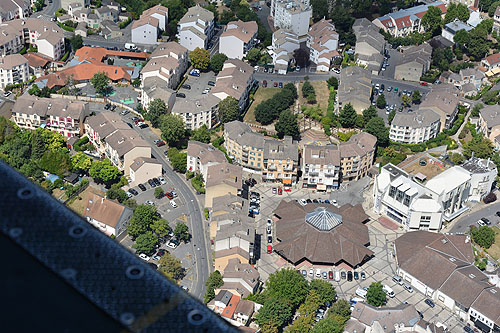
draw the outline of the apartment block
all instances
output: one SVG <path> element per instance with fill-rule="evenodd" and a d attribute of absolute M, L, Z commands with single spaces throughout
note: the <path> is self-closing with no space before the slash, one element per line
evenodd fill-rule
<path fill-rule="evenodd" d="M 177 36 L 179 43 L 190 51 L 191 51 L 197 48 L 207 49 L 210 40 L 214 34 L 214 29 L 215 25 L 214 14 L 210 11 L 198 5 L 189 8 L 187 12 L 178 23 L 178 32 Z"/>
<path fill-rule="evenodd" d="M 272 38 L 272 55 L 274 67 L 275 72 L 282 75 L 286 74 L 291 63 L 294 59 L 293 56 L 293 52 L 300 47 L 299 37 L 294 33 L 288 30 L 283 29 L 279 29 L 273 33 Z"/>
<path fill-rule="evenodd" d="M 420 110 L 417 110 L 413 112 L 397 112 L 391 124 L 389 138 L 393 141 L 409 144 L 415 144 L 425 142 L 437 136 L 440 131 L 440 115 L 429 109 L 424 109 Z"/>
<path fill-rule="evenodd" d="M 202 175 L 204 180 L 208 179 L 208 169 L 210 166 L 225 163 L 227 162 L 226 158 L 223 152 L 216 148 L 210 144 L 206 144 L 201 142 L 189 140 L 188 144 L 187 153 L 187 170 L 191 172 L 198 173 Z"/>
<path fill-rule="evenodd" d="M 337 50 L 339 41 L 339 35 L 335 30 L 335 26 L 331 21 L 324 18 L 311 26 L 307 34 L 307 46 L 310 52 L 310 60 L 317 65 L 317 70 L 329 72 L 333 59 L 340 56 Z"/>
<path fill-rule="evenodd" d="M 380 28 L 365 18 L 361 18 L 356 20 L 353 25 L 353 29 L 356 36 L 355 55 L 357 64 L 363 66 L 374 75 L 378 75 L 381 69 L 386 48 L 386 43 L 383 35 L 379 33 Z"/>
<path fill-rule="evenodd" d="M 401 80 L 419 82 L 422 75 L 426 73 L 430 69 L 431 61 L 432 48 L 429 43 L 424 43 L 417 46 L 412 46 L 407 48 L 403 50 L 403 55 L 399 63 L 395 67 L 394 79 Z"/>
<path fill-rule="evenodd" d="M 89 113 L 88 104 L 84 102 L 59 99 L 41 98 L 29 95 L 23 95 L 17 99 L 12 110 L 12 119 L 20 128 L 32 130 L 39 128 L 45 128 L 57 133 L 59 133 L 65 137 L 71 137 L 83 134 L 84 128 L 84 121 Z"/>
<path fill-rule="evenodd" d="M 132 25 L 131 36 L 132 42 L 142 44 L 151 45 L 158 44 L 161 32 L 165 30 L 168 23 L 168 10 L 165 6 L 157 5 L 144 11 L 138 20 L 134 21 Z"/>
<path fill-rule="evenodd" d="M 32 12 L 31 1 L 27 0 L 5 0 L 0 3 L 0 23 L 16 19 L 20 19 L 29 17 Z"/>
<path fill-rule="evenodd" d="M 0 87 L 3 89 L 8 85 L 16 84 L 24 82 L 29 79 L 29 71 L 28 60 L 20 54 L 12 54 L 0 58 Z"/>
<path fill-rule="evenodd" d="M 238 102 L 240 110 L 244 110 L 248 103 L 249 94 L 256 82 L 254 78 L 254 69 L 253 67 L 238 59 L 228 59 L 224 64 L 222 70 L 217 74 L 215 87 L 210 91 L 213 95 L 222 100 L 230 96 L 236 99 Z"/>
<path fill-rule="evenodd" d="M 205 125 L 209 130 L 219 123 L 218 107 L 220 99 L 211 94 L 205 94 L 195 99 L 187 98 L 181 98 L 177 99 L 171 111 L 172 113 L 180 116 L 184 121 L 186 129 L 195 130 Z"/>
<path fill-rule="evenodd" d="M 105 140 L 105 155 L 119 170 L 124 172 L 125 176 L 129 176 L 130 172 L 130 168 L 134 161 L 135 160 L 140 157 L 151 157 L 151 148 L 150 144 L 140 137 L 138 133 L 134 130 L 129 128 L 127 129 L 120 129 L 107 136 Z"/>
<path fill-rule="evenodd" d="M 312 16 L 312 8 L 310 5 L 309 0 L 272 0 L 271 5 L 270 14 L 274 21 L 274 27 L 279 29 L 280 28 L 291 31 L 302 38 L 305 38 L 309 28 L 310 20 Z"/>
<path fill-rule="evenodd" d="M 230 59 L 239 59 L 241 60 L 246 56 L 247 52 L 255 46 L 257 38 L 257 33 L 258 27 L 256 21 L 244 22 L 239 20 L 237 21 L 232 21 L 227 24 L 224 31 L 221 35 L 219 41 L 219 53 L 223 53 Z"/>
<path fill-rule="evenodd" d="M 433 111 L 439 115 L 441 120 L 441 124 L 440 126 L 441 130 L 448 129 L 453 126 L 453 124 L 458 114 L 459 99 L 458 95 L 460 93 L 457 88 L 452 85 L 441 84 L 433 87 L 431 91 L 420 104 L 420 110 L 429 109 Z"/>

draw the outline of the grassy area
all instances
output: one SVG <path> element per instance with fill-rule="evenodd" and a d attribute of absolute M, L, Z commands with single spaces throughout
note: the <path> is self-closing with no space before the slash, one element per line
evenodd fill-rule
<path fill-rule="evenodd" d="M 254 99 L 253 103 L 247 112 L 244 117 L 244 121 L 249 123 L 258 124 L 255 119 L 254 113 L 255 109 L 261 102 L 270 98 L 280 91 L 280 88 L 260 87 L 259 87 L 256 92 L 254 96 Z"/>
<path fill-rule="evenodd" d="M 488 254 L 498 261 L 500 258 L 500 230 L 497 226 L 493 226 L 492 228 L 495 232 L 496 234 L 495 238 L 495 242 L 488 250 Z"/>
<path fill-rule="evenodd" d="M 104 197 L 105 193 L 98 189 L 91 187 L 93 186 L 88 186 L 80 195 L 75 197 L 67 203 L 67 206 L 78 214 L 82 215 L 84 211 L 89 193 L 93 193 Z"/>
<path fill-rule="evenodd" d="M 315 90 L 317 103 L 313 104 L 308 104 L 306 99 L 302 95 L 302 88 L 303 82 L 300 83 L 298 91 L 299 95 L 299 105 L 305 105 L 309 107 L 318 105 L 319 104 L 323 112 L 323 115 L 326 115 L 328 105 L 329 95 L 329 90 L 326 81 L 310 81 L 311 85 L 313 86 Z"/>

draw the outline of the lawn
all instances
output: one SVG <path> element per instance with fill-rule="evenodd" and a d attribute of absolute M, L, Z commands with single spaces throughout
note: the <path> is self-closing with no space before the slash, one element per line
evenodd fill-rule
<path fill-rule="evenodd" d="M 317 103 L 313 104 L 308 104 L 306 98 L 302 96 L 302 89 L 303 81 L 299 85 L 299 105 L 305 105 L 309 107 L 318 105 L 319 104 L 325 116 L 327 110 L 329 97 L 329 90 L 326 81 L 310 81 L 311 85 L 313 86 L 315 90 Z"/>
<path fill-rule="evenodd" d="M 247 112 L 244 117 L 244 121 L 247 122 L 260 125 L 255 119 L 254 113 L 255 109 L 261 102 L 270 98 L 280 91 L 280 88 L 264 87 L 259 87 L 254 96 L 254 100 L 252 104 Z"/>
<path fill-rule="evenodd" d="M 90 192 L 104 197 L 105 193 L 98 189 L 91 187 L 93 186 L 88 186 L 84 191 L 67 203 L 67 206 L 81 216 L 83 213 L 87 202 L 87 198 Z"/>
<path fill-rule="evenodd" d="M 500 230 L 497 226 L 493 226 L 492 228 L 495 232 L 496 234 L 495 238 L 495 242 L 488 250 L 488 254 L 489 254 L 495 259 L 498 261 L 500 258 Z"/>

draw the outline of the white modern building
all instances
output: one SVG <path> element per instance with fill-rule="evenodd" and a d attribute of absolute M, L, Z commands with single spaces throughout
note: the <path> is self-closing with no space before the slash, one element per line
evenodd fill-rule
<path fill-rule="evenodd" d="M 180 116 L 184 121 L 186 129 L 195 130 L 205 125 L 209 130 L 219 123 L 218 108 L 218 104 L 220 103 L 220 99 L 211 94 L 205 94 L 200 97 L 190 99 L 192 98 L 178 98 L 173 106 L 171 110 L 172 113 Z"/>
<path fill-rule="evenodd" d="M 139 19 L 133 22 L 131 32 L 132 42 L 134 43 L 150 45 L 158 44 L 161 32 L 165 30 L 168 24 L 168 8 L 160 5 L 157 5 L 143 12 Z"/>
<path fill-rule="evenodd" d="M 226 158 L 223 152 L 213 146 L 212 145 L 190 140 L 188 143 L 187 154 L 187 170 L 191 172 L 198 173 L 202 175 L 204 180 L 208 180 L 208 169 L 210 166 L 225 163 L 227 162 Z"/>
<path fill-rule="evenodd" d="M 389 138 L 394 141 L 409 144 L 421 143 L 429 140 L 437 136 L 440 131 L 440 116 L 433 111 L 428 109 L 424 109 L 422 110 L 418 110 L 414 112 L 396 112 L 390 128 Z"/>
<path fill-rule="evenodd" d="M 287 73 L 290 63 L 293 59 L 293 52 L 300 48 L 300 44 L 299 37 L 294 33 L 288 30 L 283 29 L 279 29 L 273 33 L 272 38 L 272 44 L 270 49 L 270 53 L 273 59 L 274 69 L 278 74 L 284 75 Z"/>
<path fill-rule="evenodd" d="M 331 20 L 323 19 L 312 25 L 307 34 L 307 46 L 310 52 L 310 60 L 317 65 L 317 71 L 324 71 L 328 72 L 334 58 L 340 56 L 337 50 L 339 41 L 339 34 L 335 31 L 335 27 Z"/>
<path fill-rule="evenodd" d="M 12 54 L 0 58 L 0 88 L 4 89 L 6 85 L 18 84 L 27 81 L 29 78 L 29 71 L 28 60 L 20 54 Z"/>
<path fill-rule="evenodd" d="M 256 44 L 258 27 L 256 21 L 244 22 L 240 20 L 236 21 L 232 21 L 227 24 L 224 32 L 220 35 L 219 53 L 223 53 L 230 59 L 243 59 L 251 48 Z"/>
<path fill-rule="evenodd" d="M 214 34 L 215 21 L 214 20 L 214 13 L 197 5 L 196 6 L 189 8 L 187 12 L 178 23 L 178 32 L 177 36 L 179 43 L 190 51 L 196 48 L 208 49 L 208 43 Z"/>
<path fill-rule="evenodd" d="M 227 97 L 231 96 L 237 100 L 241 111 L 246 107 L 250 91 L 254 84 L 254 68 L 242 61 L 237 59 L 228 59 L 224 64 L 222 70 L 218 73 L 215 87 L 211 90 L 212 94 L 221 100 L 223 100 Z"/>
<path fill-rule="evenodd" d="M 300 37 L 305 37 L 309 29 L 309 25 L 312 14 L 312 8 L 310 5 L 309 0 L 271 0 L 271 10 L 270 14 L 274 21 L 274 28 L 282 28 L 291 31 Z"/>
<path fill-rule="evenodd" d="M 427 230 L 436 232 L 440 230 L 443 220 L 448 221 L 458 216 L 469 209 L 465 204 L 469 201 L 477 201 L 482 199 L 486 194 L 490 192 L 497 172 L 495 164 L 486 160 L 478 159 L 473 157 L 461 166 L 454 166 L 447 169 L 428 180 L 426 176 L 420 172 L 414 175 L 407 172 L 400 167 L 389 164 L 383 166 L 380 173 L 376 178 L 374 185 L 374 208 L 375 212 L 385 216 L 402 225 L 406 231 L 417 230 Z M 412 164 L 418 163 L 422 165 L 443 163 L 425 153 L 416 156 L 412 159 L 404 162 L 403 168 L 410 169 Z"/>

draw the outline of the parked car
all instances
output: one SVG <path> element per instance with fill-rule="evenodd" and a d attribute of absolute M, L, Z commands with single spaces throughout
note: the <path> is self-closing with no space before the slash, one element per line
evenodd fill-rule
<path fill-rule="evenodd" d="M 168 199 L 172 200 L 174 198 L 172 194 L 170 192 L 166 192 L 165 195 L 166 195 Z"/>
<path fill-rule="evenodd" d="M 162 185 L 165 185 L 166 183 L 165 179 L 163 177 L 159 177 L 158 179 Z"/>
<path fill-rule="evenodd" d="M 366 276 L 365 272 L 361 272 L 360 274 L 361 278 L 361 280 L 366 280 Z"/>
<path fill-rule="evenodd" d="M 174 249 L 181 243 L 178 240 L 173 238 L 173 239 L 170 240 L 167 244 L 167 246 L 173 249 Z"/>
<path fill-rule="evenodd" d="M 500 216 L 500 211 L 497 211 L 496 214 L 499 218 Z"/>
<path fill-rule="evenodd" d="M 279 82 L 279 88 L 283 88 L 283 82 Z"/>
<path fill-rule="evenodd" d="M 341 273 L 341 279 L 345 280 L 346 278 L 346 273 L 347 272 L 343 271 Z"/>
<path fill-rule="evenodd" d="M 277 189 L 278 195 L 282 195 L 282 189 L 280 188 Z"/>
<path fill-rule="evenodd" d="M 268 236 L 267 238 L 267 242 L 270 243 L 272 243 L 272 236 Z"/>
<path fill-rule="evenodd" d="M 432 308 L 436 307 L 435 306 L 435 304 L 431 299 L 427 298 L 424 302 L 429 306 Z"/>
<path fill-rule="evenodd" d="M 123 110 L 119 113 L 122 115 L 126 115 L 131 112 L 128 110 Z"/>
<path fill-rule="evenodd" d="M 208 81 L 207 85 L 208 84 L 210 86 L 215 86 L 216 83 L 213 81 Z"/>
<path fill-rule="evenodd" d="M 356 270 L 354 273 L 354 278 L 355 280 L 359 280 L 359 274 Z"/>
<path fill-rule="evenodd" d="M 140 258 L 145 261 L 147 262 L 148 261 L 152 258 L 147 255 L 143 253 L 142 252 L 139 256 L 139 258 Z"/>
<path fill-rule="evenodd" d="M 129 192 L 133 194 L 134 196 L 138 195 L 138 193 L 135 189 L 131 188 L 130 190 L 129 188 Z"/>
<path fill-rule="evenodd" d="M 383 285 L 383 291 L 386 293 L 388 297 L 393 298 L 395 297 L 395 293 L 394 293 L 393 289 L 386 285 Z"/>
<path fill-rule="evenodd" d="M 272 190 L 272 194 L 277 194 L 277 188 L 273 187 Z"/>
<path fill-rule="evenodd" d="M 301 273 L 304 277 L 307 277 L 307 271 L 306 270 L 302 270 Z"/>
<path fill-rule="evenodd" d="M 116 109 L 116 105 L 112 105 L 110 109 L 112 111 L 114 111 Z M 126 114 L 130 112 L 126 110 L 123 110 L 128 112 L 124 114 Z"/>
<path fill-rule="evenodd" d="M 267 87 L 267 80 L 263 80 L 262 83 L 262 87 Z"/>
<path fill-rule="evenodd" d="M 300 198 L 299 203 L 303 206 L 307 205 L 307 201 L 305 199 L 301 199 Z"/>
<path fill-rule="evenodd" d="M 173 190 L 170 192 L 172 194 L 175 199 L 177 196 L 178 196 L 176 192 Z"/>
<path fill-rule="evenodd" d="M 141 129 L 143 129 L 149 127 L 146 123 L 142 123 L 137 126 Z"/>
<path fill-rule="evenodd" d="M 156 177 L 152 179 L 154 183 L 156 186 L 160 186 L 161 184 L 158 178 L 157 179 Z"/>
<path fill-rule="evenodd" d="M 150 200 L 147 200 L 145 203 L 146 205 L 155 206 L 155 203 Z"/>
<path fill-rule="evenodd" d="M 278 88 L 278 82 L 274 82 L 273 86 L 276 88 L 277 86 Z"/>
<path fill-rule="evenodd" d="M 160 147 L 165 145 L 165 142 L 163 140 L 159 140 L 156 144 L 157 147 Z"/>
<path fill-rule="evenodd" d="M 332 271 L 329 271 L 328 274 L 329 279 L 334 279 L 334 275 Z"/>
<path fill-rule="evenodd" d="M 480 219 L 486 224 L 484 225 L 489 225 L 492 223 L 486 218 L 484 217 Z"/>
<path fill-rule="evenodd" d="M 353 275 L 352 271 L 348 271 L 347 274 L 347 279 L 349 282 L 353 281 Z"/>
<path fill-rule="evenodd" d="M 402 278 L 396 275 L 392 277 L 392 280 L 397 283 L 401 285 L 403 285 L 404 282 L 403 282 Z"/>
<path fill-rule="evenodd" d="M 182 98 L 186 98 L 186 95 L 183 93 L 178 93 L 177 92 L 176 97 Z"/>
<path fill-rule="evenodd" d="M 314 276 L 314 269 L 312 268 L 310 268 L 309 272 L 309 276 L 312 277 Z"/>
<path fill-rule="evenodd" d="M 172 201 L 171 199 L 170 204 L 173 208 L 177 208 L 178 207 L 175 201 L 173 199 Z"/>
<path fill-rule="evenodd" d="M 138 186 L 142 191 L 146 191 L 146 187 L 142 184 L 139 184 Z"/>
<path fill-rule="evenodd" d="M 184 84 L 183 83 L 182 88 L 190 90 L 191 88 L 192 87 L 188 84 Z"/>
<path fill-rule="evenodd" d="M 426 82 L 420 82 L 420 85 L 424 86 L 428 86 L 428 83 Z"/>
<path fill-rule="evenodd" d="M 406 282 L 403 286 L 408 292 L 413 293 L 413 288 L 407 283 Z"/>
<path fill-rule="evenodd" d="M 469 326 L 465 326 L 464 329 L 465 332 L 469 333 L 473 333 L 475 331 Z"/>
<path fill-rule="evenodd" d="M 270 254 L 272 253 L 272 245 L 267 245 L 267 253 Z"/>
<path fill-rule="evenodd" d="M 327 279 L 327 272 L 325 271 L 323 271 L 322 274 L 323 279 Z"/>
<path fill-rule="evenodd" d="M 11 91 L 7 91 L 5 92 L 4 92 L 3 96 L 6 97 L 10 96 L 12 93 Z"/>
<path fill-rule="evenodd" d="M 193 76 L 198 77 L 200 76 L 200 71 L 198 69 L 195 69 L 191 70 L 189 74 Z"/>
<path fill-rule="evenodd" d="M 267 227 L 267 234 L 271 234 L 272 232 L 271 226 L 269 224 Z"/>
<path fill-rule="evenodd" d="M 109 110 L 111 106 L 111 104 L 107 103 L 104 107 L 105 110 Z"/>

